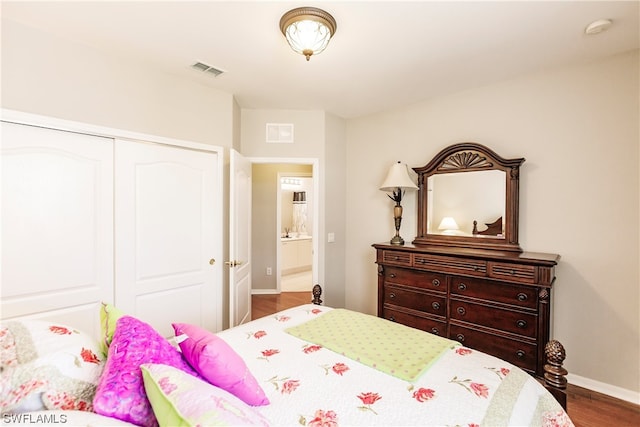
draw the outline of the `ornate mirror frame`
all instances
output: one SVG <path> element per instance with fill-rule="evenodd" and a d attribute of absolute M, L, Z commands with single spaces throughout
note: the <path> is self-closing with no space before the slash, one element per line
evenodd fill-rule
<path fill-rule="evenodd" d="M 417 245 L 435 245 L 516 252 L 522 252 L 518 242 L 519 202 L 519 172 L 520 166 L 525 160 L 524 158 L 504 159 L 485 146 L 472 142 L 464 142 L 449 146 L 438 153 L 426 166 L 413 168 L 418 175 L 418 212 L 417 235 L 412 244 Z M 434 234 L 428 232 L 429 221 L 428 214 L 429 210 L 428 178 L 437 174 L 484 171 L 485 170 L 499 170 L 505 172 L 506 185 L 504 218 L 502 219 L 504 230 L 503 237 L 474 235 L 469 236 Z"/>

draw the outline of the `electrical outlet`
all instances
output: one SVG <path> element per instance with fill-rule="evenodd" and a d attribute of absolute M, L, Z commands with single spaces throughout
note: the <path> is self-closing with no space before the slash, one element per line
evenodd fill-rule
<path fill-rule="evenodd" d="M 272 276 L 272 269 L 271 267 L 267 267 L 266 270 L 266 275 L 270 276 L 271 274 Z"/>
<path fill-rule="evenodd" d="M 335 242 L 335 234 L 333 232 L 329 232 L 327 236 L 327 241 L 328 243 L 332 243 Z"/>

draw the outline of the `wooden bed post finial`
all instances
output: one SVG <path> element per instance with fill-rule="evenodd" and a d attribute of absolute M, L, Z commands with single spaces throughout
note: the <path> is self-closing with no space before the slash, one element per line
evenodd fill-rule
<path fill-rule="evenodd" d="M 317 284 L 313 286 L 312 292 L 313 296 L 312 303 L 317 305 L 321 305 L 323 301 L 322 301 L 321 297 L 322 291 L 321 285 Z"/>
<path fill-rule="evenodd" d="M 544 374 L 545 386 L 559 402 L 566 410 L 566 394 L 567 380 L 565 376 L 569 373 L 562 365 L 566 357 L 566 353 L 562 344 L 556 340 L 550 340 L 545 347 L 545 353 L 547 362 L 544 366 Z"/>

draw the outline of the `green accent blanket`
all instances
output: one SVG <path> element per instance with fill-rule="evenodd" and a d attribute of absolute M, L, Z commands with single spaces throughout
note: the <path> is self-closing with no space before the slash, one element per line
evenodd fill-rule
<path fill-rule="evenodd" d="M 324 347 L 371 367 L 391 375 L 410 382 L 414 381 L 443 354 L 449 349 L 459 346 L 457 342 L 377 317 L 344 309 L 334 309 L 314 319 L 297 326 L 286 329 L 286 332 L 301 339 Z"/>

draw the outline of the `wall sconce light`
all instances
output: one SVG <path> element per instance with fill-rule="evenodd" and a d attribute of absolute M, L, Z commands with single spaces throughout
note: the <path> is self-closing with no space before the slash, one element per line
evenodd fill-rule
<path fill-rule="evenodd" d="M 305 56 L 308 62 L 312 55 L 316 55 L 322 52 L 327 46 L 331 37 L 335 34 L 337 27 L 335 19 L 328 13 L 323 10 L 312 7 L 302 7 L 288 11 L 281 17 L 280 24 L 280 28 L 292 49 L 296 52 Z"/>
<path fill-rule="evenodd" d="M 459 231 L 459 228 L 454 218 L 450 217 L 444 217 L 438 227 L 439 230 L 443 230 L 443 234 L 455 234 L 458 229 Z"/>
<path fill-rule="evenodd" d="M 414 190 L 418 188 L 409 175 L 407 166 L 398 161 L 398 162 L 392 165 L 385 180 L 380 188 L 380 190 L 387 192 L 392 192 L 392 195 L 388 193 L 388 197 L 396 203 L 394 207 L 394 218 L 396 234 L 389 242 L 393 245 L 403 245 L 405 242 L 399 234 L 402 216 L 402 209 L 401 202 L 405 189 Z"/>

